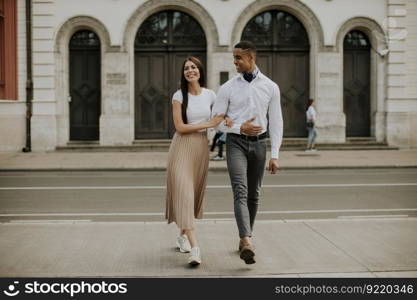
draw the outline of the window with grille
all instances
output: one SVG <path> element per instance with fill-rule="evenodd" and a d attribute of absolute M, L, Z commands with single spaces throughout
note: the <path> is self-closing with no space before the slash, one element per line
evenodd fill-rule
<path fill-rule="evenodd" d="M 15 0 L 0 0 L 0 99 L 17 100 L 17 8 Z"/>
<path fill-rule="evenodd" d="M 4 79 L 5 69 L 5 57 L 4 59 L 5 53 L 5 48 L 4 37 L 5 33 L 4 22 L 4 0 L 0 0 L 0 98 L 4 98 L 4 93 L 5 83 Z"/>

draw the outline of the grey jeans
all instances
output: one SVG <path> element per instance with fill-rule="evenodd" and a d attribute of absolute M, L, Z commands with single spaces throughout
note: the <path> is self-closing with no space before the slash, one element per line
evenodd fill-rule
<path fill-rule="evenodd" d="M 265 168 L 266 156 L 266 143 L 265 139 L 257 141 L 247 141 L 234 134 L 228 134 L 226 142 L 227 165 L 232 187 L 234 198 L 234 211 L 240 238 L 247 237 L 251 237 L 258 208 L 260 191 Z"/>

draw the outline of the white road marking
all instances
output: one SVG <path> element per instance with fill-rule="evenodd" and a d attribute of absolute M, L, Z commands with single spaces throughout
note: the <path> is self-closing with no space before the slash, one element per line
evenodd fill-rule
<path fill-rule="evenodd" d="M 345 221 L 354 222 L 373 221 L 377 220 L 392 221 L 404 221 L 404 218 L 390 218 L 389 219 L 383 218 L 378 219 L 374 218 L 361 218 L 348 220 L 344 219 L 335 218 L 319 219 L 321 218 L 305 219 L 290 219 L 268 220 L 257 220 L 257 225 L 258 223 L 269 224 L 274 224 L 279 223 L 283 224 L 288 223 L 303 223 L 307 222 L 311 223 L 324 222 L 347 222 Z M 226 218 L 222 219 L 212 219 L 196 220 L 196 224 L 203 224 L 230 223 L 230 222 L 234 223 L 236 222 L 234 218 Z M 119 221 L 113 223 L 134 224 L 150 224 L 154 225 L 156 224 L 163 225 L 167 226 L 167 223 L 162 221 Z M 12 225 L 21 223 L 25 222 L 19 222 L 20 220 L 5 222 L 0 222 L 0 225 Z M 33 223 L 42 224 L 52 224 L 55 222 L 47 222 L 50 220 L 39 220 L 39 222 L 27 222 L 27 224 Z M 90 223 L 99 224 L 104 224 L 108 225 L 110 223 L 107 221 L 96 221 Z M 406 221 L 417 221 L 417 217 L 408 217 Z M 75 222 L 67 222 L 64 224 L 73 223 L 77 223 Z"/>
<path fill-rule="evenodd" d="M 358 215 L 354 216 L 339 216 L 336 218 L 345 219 L 352 219 L 369 218 L 408 218 L 408 215 Z"/>
<path fill-rule="evenodd" d="M 111 212 L 109 213 L 20 213 L 0 214 L 0 217 L 55 217 L 78 216 L 76 217 L 93 216 L 95 217 L 100 216 L 164 216 L 165 214 L 161 212 L 137 213 L 119 213 Z M 413 211 L 417 211 L 417 208 L 399 208 L 397 209 L 357 209 L 335 210 L 304 210 L 282 211 L 258 211 L 258 214 L 299 214 L 310 213 L 314 214 L 327 213 L 343 213 L 384 212 L 394 212 Z M 205 212 L 204 215 L 232 215 L 235 213 L 231 211 L 229 212 Z"/>
<path fill-rule="evenodd" d="M 46 187 L 29 187 L 0 187 L 0 190 L 151 190 L 166 189 L 166 186 L 62 186 L 52 187 L 54 186 Z M 272 185 L 263 185 L 262 188 L 311 188 L 334 187 L 376 187 L 399 186 L 417 186 L 417 183 L 375 183 L 361 184 L 353 183 L 351 184 L 304 184 Z M 209 185 L 206 189 L 231 189 L 231 185 Z"/>
<path fill-rule="evenodd" d="M 43 220 L 11 220 L 10 223 L 49 223 L 85 223 L 92 222 L 92 220 L 83 220 L 85 219 L 79 220 L 66 220 L 68 219 L 60 220 L 54 220 L 47 219 Z"/>

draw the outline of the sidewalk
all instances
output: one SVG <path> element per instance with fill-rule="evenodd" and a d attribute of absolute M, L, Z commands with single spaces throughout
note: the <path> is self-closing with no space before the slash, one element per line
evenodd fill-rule
<path fill-rule="evenodd" d="M 266 277 L 417 277 L 417 218 L 374 219 L 353 219 L 257 221 L 254 238 L 257 264 L 247 265 L 240 259 L 237 251 L 238 241 L 236 226 L 234 221 L 206 221 L 198 222 L 196 227 L 202 251 L 203 264 L 195 269 L 187 265 L 188 254 L 179 253 L 174 247 L 177 230 L 175 225 L 168 225 L 164 222 L 103 222 L 69 221 L 63 222 L 45 221 L 41 222 L 33 221 L 5 223 L 0 223 L 0 239 L 2 243 L 0 250 L 0 277 L 101 277 L 227 277 L 231 276 Z"/>
<path fill-rule="evenodd" d="M 197 268 L 190 268 L 186 263 L 188 255 L 177 252 L 174 245 L 178 231 L 175 225 L 167 225 L 161 217 L 160 222 L 94 222 L 87 220 L 14 220 L 8 223 L 0 223 L 0 277 L 218 277 L 417 277 L 417 217 L 367 217 L 359 218 L 296 220 L 257 220 L 254 239 L 257 263 L 253 265 L 245 265 L 237 254 L 238 236 L 235 220 L 199 220 L 196 227 L 203 257 L 203 264 Z M 0 171 L 11 170 L 21 171 L 34 170 L 165 170 L 167 153 L 150 152 L 86 153 L 51 152 L 47 153 L 0 153 Z M 321 151 L 314 153 L 287 151 L 281 152 L 280 164 L 283 169 L 327 168 L 372 168 L 417 167 L 417 150 L 398 151 L 390 150 L 369 151 Z M 210 170 L 227 170 L 225 161 L 210 163 Z"/>
<path fill-rule="evenodd" d="M 94 170 L 165 170 L 166 166 L 167 152 L 57 152 L 34 152 L 30 153 L 12 152 L 0 152 L 0 171 L 25 171 L 34 170 L 54 171 L 71 170 L 75 171 Z M 336 168 L 381 168 L 404 167 L 417 167 L 417 149 L 411 150 L 364 150 L 342 151 L 321 151 L 308 153 L 299 151 L 280 151 L 280 165 L 282 169 Z M 210 170 L 215 171 L 226 171 L 226 161 L 210 161 Z"/>

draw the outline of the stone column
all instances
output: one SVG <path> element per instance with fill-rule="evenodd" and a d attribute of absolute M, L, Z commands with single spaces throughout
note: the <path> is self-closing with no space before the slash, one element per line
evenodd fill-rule
<path fill-rule="evenodd" d="M 102 113 L 100 119 L 100 145 L 128 145 L 132 144 L 134 137 L 134 112 L 130 105 L 129 98 L 131 87 L 129 87 L 130 69 L 134 67 L 129 64 L 129 56 L 127 52 L 120 52 L 116 50 L 104 53 L 102 69 Z"/>
<path fill-rule="evenodd" d="M 213 63 L 209 65 L 211 73 L 207 75 L 210 75 L 209 81 L 210 85 L 208 87 L 213 90 L 217 93 L 220 86 L 220 72 L 228 72 L 228 78 L 231 78 L 237 74 L 236 69 L 233 63 L 233 57 L 231 51 L 227 51 L 227 49 L 224 49 L 223 52 L 217 52 L 210 54 L 213 58 Z"/>
<path fill-rule="evenodd" d="M 386 128 L 388 144 L 401 147 L 409 147 L 410 125 L 409 115 L 407 106 L 405 102 L 406 94 L 406 38 L 407 34 L 406 25 L 406 18 L 407 14 L 406 5 L 404 0 L 388 0 L 388 39 L 390 52 L 388 58 L 387 83 L 387 98 L 386 102 L 387 120 Z"/>
<path fill-rule="evenodd" d="M 315 101 L 317 113 L 317 127 L 318 131 L 317 142 L 322 143 L 341 143 L 345 142 L 345 115 L 343 112 L 343 73 L 343 61 L 341 53 L 329 52 L 319 52 L 316 57 L 317 61 L 316 66 L 315 81 L 315 90 L 316 97 Z"/>
<path fill-rule="evenodd" d="M 31 120 L 32 151 L 48 151 L 55 150 L 57 142 L 57 103 L 54 91 L 56 84 L 56 80 L 54 70 L 54 51 L 51 34 L 45 32 L 53 28 L 53 3 L 45 3 L 33 2 L 33 49 L 33 93 L 33 114 Z"/>
<path fill-rule="evenodd" d="M 50 151 L 55 150 L 56 145 L 57 141 L 57 129 L 56 106 L 56 102 L 46 102 L 34 99 L 33 104 L 33 114 L 31 120 L 31 127 L 32 149 L 34 151 Z"/>

